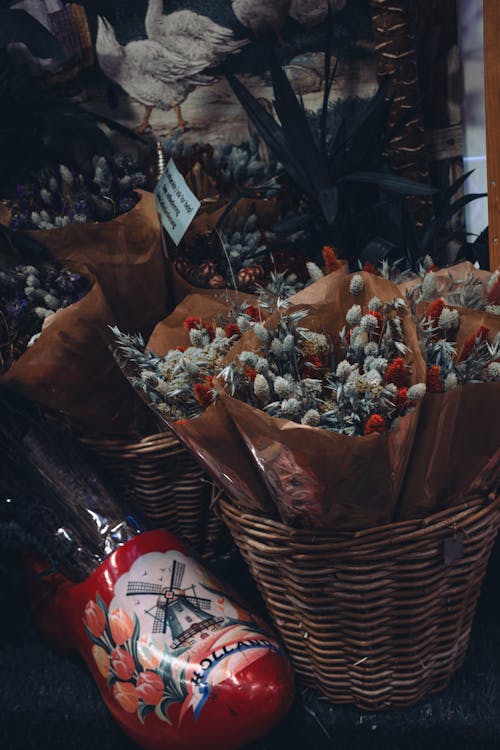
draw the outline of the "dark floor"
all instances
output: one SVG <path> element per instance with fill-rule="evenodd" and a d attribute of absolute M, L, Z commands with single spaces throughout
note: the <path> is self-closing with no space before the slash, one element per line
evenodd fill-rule
<path fill-rule="evenodd" d="M 286 720 L 269 736 L 246 750 L 304 750 L 442 750 L 491 750 L 500 748 L 500 614 L 496 605 L 500 583 L 500 555 L 497 550 L 492 560 L 478 610 L 466 662 L 446 691 L 410 710 L 367 715 L 350 708 L 333 706 L 311 691 L 301 694 Z M 27 604 L 23 578 L 10 559 L 0 563 L 0 590 L 2 604 L 0 622 L 0 750 L 116 750 L 132 750 L 136 747 L 118 730 L 100 699 L 98 691 L 78 658 L 61 657 L 52 652 L 40 638 Z"/>

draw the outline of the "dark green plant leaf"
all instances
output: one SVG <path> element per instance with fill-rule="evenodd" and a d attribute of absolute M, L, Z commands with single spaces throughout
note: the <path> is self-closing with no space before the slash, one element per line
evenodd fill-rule
<path fill-rule="evenodd" d="M 400 195 L 431 196 L 436 193 L 435 189 L 427 185 L 393 174 L 386 172 L 355 172 L 338 179 L 339 183 L 345 182 L 354 183 L 367 183 L 375 185 L 380 188 Z"/>
<path fill-rule="evenodd" d="M 437 214 L 444 210 L 446 206 L 449 206 L 452 198 L 459 190 L 474 171 L 475 170 L 470 170 L 462 175 L 456 180 L 446 189 L 439 194 L 436 199 L 436 212 Z"/>
<path fill-rule="evenodd" d="M 437 239 L 440 233 L 455 214 L 471 202 L 480 198 L 486 197 L 486 193 L 470 194 L 463 196 L 450 205 L 426 226 L 420 235 L 418 241 L 418 245 L 421 255 L 424 255 L 430 251 L 432 245 Z"/>

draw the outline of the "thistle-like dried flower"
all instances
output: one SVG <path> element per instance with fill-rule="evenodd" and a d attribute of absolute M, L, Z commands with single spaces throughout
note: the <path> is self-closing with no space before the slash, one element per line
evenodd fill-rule
<path fill-rule="evenodd" d="M 454 372 L 450 372 L 446 377 L 444 381 L 444 390 L 447 391 L 451 390 L 457 387 L 458 385 L 458 380 L 457 376 Z"/>
<path fill-rule="evenodd" d="M 361 330 L 369 334 L 374 332 L 379 326 L 379 322 L 375 316 L 371 314 L 367 314 L 362 317 L 360 323 Z"/>
<path fill-rule="evenodd" d="M 279 398 L 285 398 L 293 392 L 293 388 L 290 382 L 286 379 L 278 375 L 274 380 L 273 387 L 276 394 Z"/>
<path fill-rule="evenodd" d="M 301 409 L 299 401 L 295 398 L 291 398 L 285 399 L 281 402 L 281 411 L 283 416 L 288 416 L 292 417 L 296 416 L 300 414 Z"/>
<path fill-rule="evenodd" d="M 319 412 L 315 409 L 310 409 L 302 416 L 301 422 L 303 425 L 314 426 L 318 426 L 321 420 L 321 416 Z"/>
<path fill-rule="evenodd" d="M 422 288 L 421 292 L 424 301 L 429 302 L 434 299 L 437 293 L 437 282 L 435 274 L 431 270 L 425 274 L 422 283 Z"/>
<path fill-rule="evenodd" d="M 270 397 L 270 389 L 269 384 L 266 378 L 261 374 L 257 373 L 254 380 L 254 393 L 257 399 L 264 404 L 268 402 Z"/>
<path fill-rule="evenodd" d="M 360 305 L 353 305 L 347 312 L 346 317 L 346 321 L 350 328 L 352 328 L 360 323 L 362 312 Z"/>
<path fill-rule="evenodd" d="M 487 368 L 487 376 L 489 380 L 496 381 L 500 380 L 500 362 L 496 361 L 490 363 Z"/>
<path fill-rule="evenodd" d="M 269 335 L 267 329 L 260 323 L 255 324 L 255 325 L 253 329 L 255 334 L 262 343 L 266 343 L 269 339 Z"/>
<path fill-rule="evenodd" d="M 454 329 L 458 327 L 459 323 L 459 314 L 457 310 L 454 310 L 448 307 L 444 307 L 441 312 L 439 318 L 438 323 L 439 327 L 445 330 L 450 329 Z"/>
<path fill-rule="evenodd" d="M 353 372 L 353 367 L 347 360 L 343 360 L 337 365 L 336 372 L 336 376 L 341 382 L 345 382 Z"/>
<path fill-rule="evenodd" d="M 312 282 L 315 282 L 323 278 L 324 278 L 324 274 L 322 270 L 314 262 L 310 261 L 306 263 L 306 267 L 310 278 Z"/>
<path fill-rule="evenodd" d="M 424 397 L 427 391 L 426 385 L 423 383 L 418 383 L 409 387 L 407 393 L 407 397 L 409 401 L 418 401 Z"/>
<path fill-rule="evenodd" d="M 374 296 L 376 297 L 371 298 L 369 302 L 368 303 L 368 310 L 381 312 L 383 308 L 383 305 L 379 297 Z"/>
<path fill-rule="evenodd" d="M 364 282 L 363 277 L 359 274 L 355 274 L 351 279 L 349 289 L 351 294 L 358 295 L 362 293 L 364 289 Z"/>

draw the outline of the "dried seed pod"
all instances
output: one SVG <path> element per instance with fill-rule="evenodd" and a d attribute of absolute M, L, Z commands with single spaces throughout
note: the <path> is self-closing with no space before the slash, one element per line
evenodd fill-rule
<path fill-rule="evenodd" d="M 258 265 L 244 268 L 239 271 L 237 275 L 237 283 L 239 288 L 244 289 L 248 289 L 257 283 L 263 280 L 265 275 L 262 266 Z"/>
<path fill-rule="evenodd" d="M 205 261 L 198 266 L 198 270 L 197 274 L 200 281 L 207 282 L 217 273 L 217 269 L 216 264 L 212 261 Z"/>
<path fill-rule="evenodd" d="M 219 274 L 216 274 L 210 278 L 208 282 L 208 286 L 213 289 L 219 288 L 223 288 L 227 285 L 223 277 Z"/>

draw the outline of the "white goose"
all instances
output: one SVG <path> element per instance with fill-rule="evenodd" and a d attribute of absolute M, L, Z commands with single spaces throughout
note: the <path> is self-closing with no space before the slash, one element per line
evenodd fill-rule
<path fill-rule="evenodd" d="M 280 39 L 280 30 L 287 20 L 290 0 L 274 0 L 270 2 L 267 0 L 231 0 L 232 8 L 235 15 L 240 23 L 245 27 L 250 29 L 257 38 L 266 32 L 273 31 Z"/>
<path fill-rule="evenodd" d="M 141 133 L 147 128 L 153 107 L 166 111 L 174 109 L 177 115 L 179 128 L 183 129 L 185 125 L 179 106 L 198 85 L 210 85 L 215 80 L 196 71 L 196 66 L 191 69 L 185 66 L 177 54 L 173 54 L 159 43 L 148 40 L 133 41 L 123 46 L 118 42 L 113 28 L 109 22 L 99 17 L 96 44 L 96 50 L 100 66 L 105 74 L 120 85 L 130 96 L 146 106 L 146 114 L 142 123 L 136 130 Z M 200 65 L 197 70 L 202 70 Z"/>
<path fill-rule="evenodd" d="M 345 8 L 346 0 L 291 0 L 289 13 L 290 17 L 299 23 L 299 24 L 312 27 L 321 24 L 327 19 L 330 5 L 332 12 L 337 12 Z"/>

